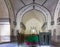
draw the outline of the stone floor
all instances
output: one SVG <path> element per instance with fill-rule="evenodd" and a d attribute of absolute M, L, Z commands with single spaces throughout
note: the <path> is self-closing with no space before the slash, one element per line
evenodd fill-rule
<path fill-rule="evenodd" d="M 16 43 L 8 43 L 4 44 L 0 44 L 0 47 L 32 47 L 33 46 L 29 46 L 22 44 L 24 45 L 22 45 L 17 46 L 19 45 Z M 60 46 L 56 46 L 50 45 L 47 46 L 47 45 L 42 46 L 38 45 L 34 46 L 37 47 L 60 47 Z"/>
<path fill-rule="evenodd" d="M 56 45 L 40 45 L 42 46 L 38 45 L 35 45 L 35 47 L 60 47 L 60 46 Z M 31 46 L 27 46 L 26 44 L 22 44 L 22 45 L 17 46 L 20 47 L 33 47 Z"/>

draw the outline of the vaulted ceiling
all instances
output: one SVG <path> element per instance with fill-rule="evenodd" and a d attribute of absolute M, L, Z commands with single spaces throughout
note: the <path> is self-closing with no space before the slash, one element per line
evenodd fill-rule
<path fill-rule="evenodd" d="M 0 18 L 8 18 L 9 17 L 8 14 L 8 9 L 4 1 L 5 0 L 0 0 Z"/>
<path fill-rule="evenodd" d="M 11 4 L 13 7 L 15 14 L 17 14 L 17 13 L 22 7 L 34 2 L 35 1 L 35 3 L 37 3 L 41 5 L 49 10 L 52 16 L 54 15 L 54 11 L 57 4 L 58 0 L 14 0 L 10 0 Z"/>
<path fill-rule="evenodd" d="M 8 17 L 9 19 L 9 14 L 8 9 L 4 1 L 5 0 L 0 0 L 0 22 L 5 22 L 9 21 Z"/>
<path fill-rule="evenodd" d="M 25 6 L 29 4 L 34 2 L 39 4 L 47 9 L 49 9 L 47 10 L 51 13 L 52 17 L 54 14 L 55 8 L 57 4 L 58 0 L 9 0 L 11 4 L 14 14 L 16 15 L 19 11 L 21 9 Z M 8 9 L 4 1 L 6 0 L 0 0 L 0 18 L 9 18 L 9 14 Z M 8 3 L 8 5 L 9 5 L 9 4 Z"/>
<path fill-rule="evenodd" d="M 13 0 L 9 0 L 11 4 L 15 14 L 17 14 L 20 9 L 25 6 L 31 3 L 33 3 L 33 1 L 35 1 L 35 3 L 37 3 L 47 8 L 50 12 L 52 16 L 53 16 L 55 8 L 57 4 L 58 0 Z M 8 17 L 8 10 L 7 9 L 9 8 L 7 8 L 5 3 L 4 0 L 0 0 L 0 17 L 4 17 L 2 16 L 6 17 L 4 16 Z"/>

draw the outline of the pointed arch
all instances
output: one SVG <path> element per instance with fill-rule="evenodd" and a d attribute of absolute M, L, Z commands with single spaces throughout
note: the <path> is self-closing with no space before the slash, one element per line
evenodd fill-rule
<path fill-rule="evenodd" d="M 16 20 L 17 24 L 16 28 L 20 30 L 20 25 L 19 27 L 21 20 L 22 22 L 22 18 L 24 14 L 28 11 L 32 10 L 33 9 L 39 10 L 40 11 L 45 15 L 47 24 L 47 29 L 51 29 L 50 28 L 51 16 L 48 10 L 42 6 L 38 4 L 34 3 L 36 4 L 30 4 L 24 7 L 17 13 L 17 17 Z M 35 8 L 32 7 L 35 6 Z"/>

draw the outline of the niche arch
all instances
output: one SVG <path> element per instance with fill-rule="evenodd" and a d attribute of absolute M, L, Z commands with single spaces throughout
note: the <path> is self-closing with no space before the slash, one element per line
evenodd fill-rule
<path fill-rule="evenodd" d="M 18 11 L 16 21 L 17 23 L 16 30 L 20 30 L 20 25 L 21 27 L 20 22 L 22 22 L 22 18 L 26 12 L 32 10 L 33 9 L 41 11 L 44 15 L 45 15 L 46 19 L 47 26 L 46 31 L 50 29 L 51 17 L 51 15 L 48 10 L 44 7 L 38 4 L 34 3 L 35 4 L 30 4 L 26 6 L 19 10 L 19 13 Z"/>

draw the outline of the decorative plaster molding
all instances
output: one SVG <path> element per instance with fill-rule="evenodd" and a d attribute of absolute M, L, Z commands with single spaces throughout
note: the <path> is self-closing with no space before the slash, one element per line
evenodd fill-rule
<path fill-rule="evenodd" d="M 51 25 L 54 25 L 54 21 L 51 21 Z"/>
<path fill-rule="evenodd" d="M 13 23 L 16 27 L 17 24 L 16 21 L 13 21 Z"/>
<path fill-rule="evenodd" d="M 57 25 L 60 25 L 60 17 L 58 17 L 57 21 Z"/>

